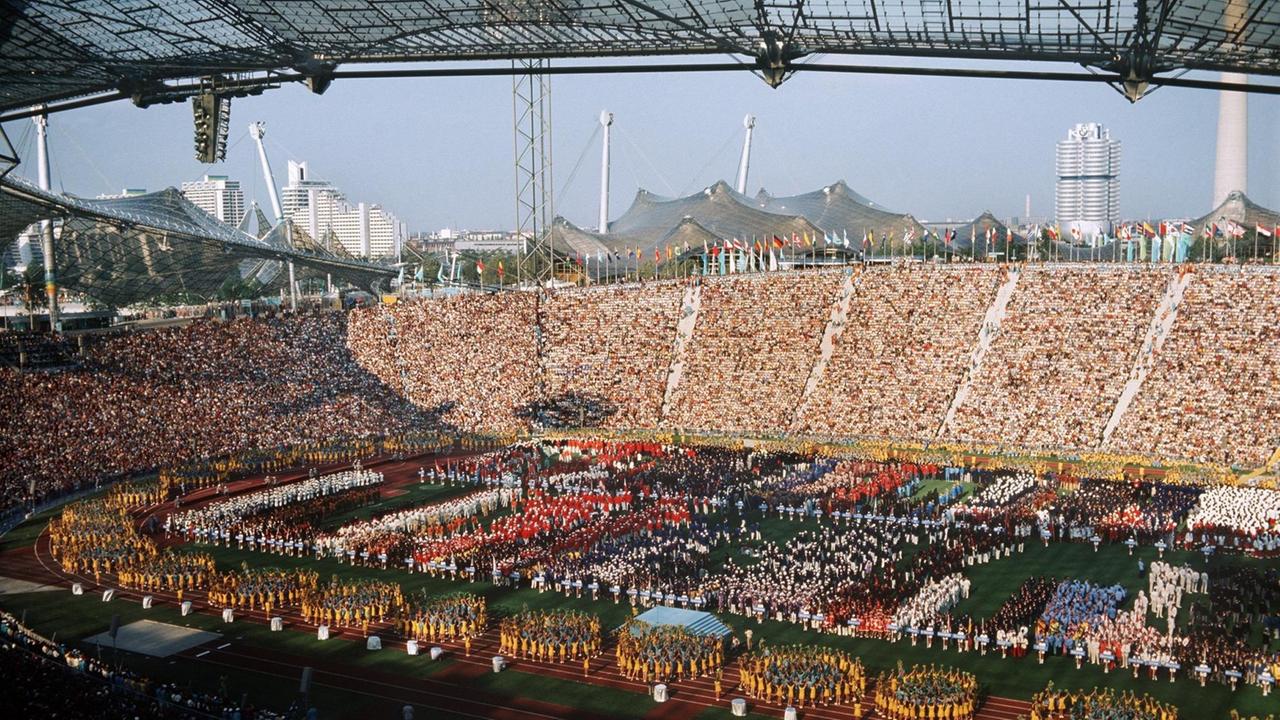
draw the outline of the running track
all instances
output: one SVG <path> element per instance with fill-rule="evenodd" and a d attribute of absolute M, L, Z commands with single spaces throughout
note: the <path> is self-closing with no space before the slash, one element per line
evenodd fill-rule
<path fill-rule="evenodd" d="M 492 671 L 490 658 L 498 653 L 497 629 L 491 629 L 472 643 L 472 655 L 466 658 L 460 643 L 440 642 L 456 663 L 431 677 L 415 678 L 342 664 L 335 664 L 223 639 L 180 653 L 177 657 L 215 669 L 234 668 L 294 683 L 300 666 L 314 667 L 313 685 L 470 718 L 500 720 L 606 720 L 609 716 L 529 698 L 493 695 L 468 686 L 475 677 Z M 725 668 L 723 680 L 724 696 L 717 701 L 711 679 L 701 678 L 669 683 L 670 701 L 660 704 L 654 703 L 645 717 L 657 720 L 686 720 L 709 708 L 722 708 L 728 718 L 729 701 L 737 696 L 738 668 L 735 662 Z M 69 588 L 73 582 L 82 582 L 88 598 L 94 588 L 102 590 L 90 577 L 64 572 L 51 556 L 47 531 L 42 533 L 34 545 L 0 554 L 0 563 L 6 576 Z M 621 677 L 615 666 L 609 645 L 592 661 L 589 675 L 584 678 L 580 663 L 561 664 L 509 659 L 509 667 L 516 671 L 647 694 L 648 685 Z M 1029 702 L 989 696 L 976 716 L 978 720 L 1013 720 L 1028 713 Z M 376 462 L 387 476 L 390 489 L 415 481 L 417 463 Z M 850 706 L 805 708 L 800 711 L 801 720 L 831 720 L 851 718 Z M 303 621 L 296 611 L 274 613 L 284 617 L 287 629 L 314 634 L 316 627 Z M 220 617 L 221 609 L 209 607 L 204 591 L 185 593 L 196 611 Z M 385 623 L 370 631 L 381 636 L 386 651 L 403 651 L 403 642 L 389 639 L 395 632 Z M 782 706 L 748 699 L 750 712 L 781 718 Z M 230 483 L 227 493 L 236 494 L 263 487 L 260 477 Z M 186 507 L 213 500 L 217 492 L 207 488 L 186 497 Z M 236 622 L 270 622 L 265 613 L 239 610 Z M 364 642 L 358 631 L 334 632 L 333 641 Z M 143 592 L 117 587 L 115 597 L 140 602 Z M 158 604 L 176 604 L 176 595 L 164 591 L 150 593 Z M 868 697 L 863 703 L 866 718 L 881 718 Z M 166 508 L 168 503 L 141 510 L 139 521 Z M 282 483 L 301 476 L 281 474 Z M 423 643 L 424 663 L 426 652 L 431 643 Z"/>

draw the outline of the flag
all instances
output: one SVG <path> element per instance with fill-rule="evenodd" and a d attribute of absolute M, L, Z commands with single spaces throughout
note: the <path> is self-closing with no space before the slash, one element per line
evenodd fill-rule
<path fill-rule="evenodd" d="M 485 268 L 483 261 L 481 259 L 477 259 L 476 264 L 476 271 L 478 276 L 482 276 Z"/>
<path fill-rule="evenodd" d="M 1141 227 L 1142 233 L 1148 237 L 1152 237 L 1156 235 L 1155 229 L 1151 226 L 1149 222 L 1144 221 Z"/>
<path fill-rule="evenodd" d="M 445 282 L 444 273 L 443 262 L 441 262 L 438 268 L 437 279 L 438 282 L 443 283 Z"/>
<path fill-rule="evenodd" d="M 773 235 L 773 243 L 776 248 L 780 249 L 784 247 L 786 243 L 785 240 L 776 235 Z"/>
<path fill-rule="evenodd" d="M 843 247 L 847 249 L 850 247 L 847 231 L 847 227 L 843 232 Z"/>
<path fill-rule="evenodd" d="M 1272 237 L 1272 231 L 1264 227 L 1260 224 L 1256 224 L 1255 229 L 1255 234 L 1265 237 Z"/>
<path fill-rule="evenodd" d="M 661 255 L 659 249 L 655 246 L 654 253 L 655 259 L 655 263 L 661 262 Z"/>
<path fill-rule="evenodd" d="M 505 272 L 503 261 L 499 260 L 497 268 L 497 275 L 501 280 L 504 276 Z"/>
<path fill-rule="evenodd" d="M 1060 236 L 1060 231 L 1056 226 L 1052 226 L 1045 229 L 1051 240 L 1055 242 L 1059 240 Z"/>

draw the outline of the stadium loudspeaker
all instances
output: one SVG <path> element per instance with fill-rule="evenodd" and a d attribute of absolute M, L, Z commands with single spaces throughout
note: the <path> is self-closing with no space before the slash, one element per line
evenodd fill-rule
<path fill-rule="evenodd" d="M 120 622 L 120 614 L 113 614 L 111 618 L 110 628 L 108 634 L 113 640 L 117 638 Z"/>
<path fill-rule="evenodd" d="M 300 679 L 299 693 L 304 695 L 308 693 L 312 678 L 313 668 L 309 666 L 302 668 Z"/>

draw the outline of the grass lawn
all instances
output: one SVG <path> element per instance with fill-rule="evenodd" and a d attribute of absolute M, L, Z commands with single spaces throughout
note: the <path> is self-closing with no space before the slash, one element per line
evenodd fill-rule
<path fill-rule="evenodd" d="M 997 652 L 980 655 L 898 643 L 814 633 L 788 623 L 752 621 L 728 614 L 721 618 L 738 632 L 749 627 L 769 644 L 819 643 L 841 648 L 861 658 L 873 674 L 898 663 L 945 663 L 976 674 L 989 694 L 1025 699 L 1051 681 L 1060 688 L 1106 686 L 1148 694 L 1181 707 L 1185 718 L 1226 718 L 1230 710 L 1263 715 L 1280 711 L 1280 699 L 1262 697 L 1257 688 L 1245 687 L 1233 694 L 1226 686 L 1211 684 L 1205 688 L 1184 677 L 1175 682 L 1135 680 L 1126 672 L 1106 674 L 1091 665 L 1077 671 L 1071 659 L 1057 657 L 1040 666 L 1033 657 L 1002 660 Z M 145 612 L 136 604 L 119 601 L 107 604 L 89 595 L 77 597 L 65 591 L 6 595 L 0 604 L 46 635 L 73 642 L 107 629 L 113 613 L 119 613 L 122 624 L 146 618 L 223 633 L 233 642 L 287 653 L 320 665 L 339 663 L 412 679 L 425 678 L 451 667 L 448 661 L 433 663 L 398 652 L 366 652 L 360 644 L 339 641 L 317 642 L 312 634 L 295 632 L 271 633 L 265 626 L 240 623 L 228 626 L 204 614 L 181 618 L 173 607 L 161 606 Z M 966 569 L 974 591 L 956 610 L 977 617 L 989 617 L 1024 579 L 1036 575 L 1084 579 L 1103 584 L 1120 583 L 1130 592 L 1126 607 L 1147 581 L 1137 576 L 1137 558 L 1149 563 L 1157 557 L 1154 549 L 1143 549 L 1131 558 L 1125 546 L 1103 546 L 1096 554 L 1091 545 L 1055 543 L 1046 548 L 1032 540 L 1023 554 Z M 488 582 L 456 582 L 394 569 L 357 568 L 330 560 L 284 557 L 229 548 L 205 547 L 224 569 L 246 562 L 252 566 L 309 567 L 327 577 L 395 579 L 409 592 L 440 594 L 464 591 L 484 595 L 494 618 L 528 608 L 572 607 L 598 614 L 606 630 L 620 625 L 632 612 L 626 601 L 615 605 L 611 599 L 567 598 L 558 593 L 496 587 Z M 638 694 L 517 671 L 481 675 L 465 682 L 479 690 L 497 695 L 528 697 L 623 718 L 641 717 L 654 706 Z M 161 679 L 194 683 L 203 689 L 215 689 L 223 675 L 233 692 L 247 692 L 258 702 L 283 708 L 294 698 L 297 688 L 297 671 L 269 676 L 232 666 L 210 671 L 208 664 L 175 662 L 122 654 L 123 661 L 131 668 Z M 313 697 L 323 708 L 322 717 L 393 717 L 396 704 L 370 697 L 366 689 L 318 682 Z M 781 520 L 775 516 L 757 519 L 764 537 L 779 542 L 816 523 Z M 414 486 L 409 495 L 390 499 L 400 507 L 447 498 L 451 487 Z M 32 520 L 4 538 L 6 548 L 30 544 L 45 521 Z M 1167 552 L 1164 559 L 1201 568 L 1205 561 L 1198 553 Z M 721 549 L 713 559 L 749 562 L 739 548 Z M 698 718 L 727 717 L 727 710 L 706 710 Z M 1210 565 L 1254 561 L 1219 556 Z M 1257 565 L 1280 567 L 1280 561 L 1274 560 Z"/>

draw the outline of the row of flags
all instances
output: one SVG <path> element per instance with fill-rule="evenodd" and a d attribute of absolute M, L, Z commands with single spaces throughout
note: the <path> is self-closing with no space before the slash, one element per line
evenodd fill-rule
<path fill-rule="evenodd" d="M 750 244 L 735 238 L 709 243 L 704 239 L 701 255 L 705 272 L 713 262 L 725 272 L 776 270 L 785 248 L 802 249 L 822 245 L 828 248 L 860 249 L 865 252 L 876 244 L 875 230 L 865 230 L 860 242 L 850 242 L 847 230 L 842 233 L 826 232 L 821 234 L 793 232 L 790 238 L 768 233 L 763 239 L 754 238 Z M 1130 245 L 1127 252 L 1129 259 L 1147 260 L 1147 243 L 1138 240 L 1162 241 L 1151 245 L 1152 257 L 1157 259 L 1170 254 L 1165 248 L 1164 242 L 1177 249 L 1171 254 L 1175 259 L 1189 247 L 1196 230 L 1186 222 L 1161 221 L 1154 225 L 1146 221 L 1122 225 L 1116 229 L 1114 239 Z M 626 260 L 643 261 L 645 251 L 639 246 L 628 246 L 618 252 L 598 251 L 594 254 L 575 252 L 571 260 L 581 267 L 590 268 L 593 262 L 598 269 Z M 1204 239 L 1245 237 L 1249 230 L 1229 218 L 1221 223 L 1207 223 L 1201 231 Z M 670 244 L 653 247 L 653 262 L 671 261 L 693 250 L 686 240 L 682 246 Z M 1014 241 L 1013 229 L 1006 226 L 1003 231 L 992 223 L 981 235 L 991 248 L 1003 242 L 1010 246 Z M 454 252 L 449 259 L 447 278 L 445 263 L 440 264 L 436 280 L 443 283 L 461 280 L 458 253 Z M 940 233 L 925 229 L 921 237 L 924 242 L 940 242 L 947 247 L 954 247 L 959 233 L 953 228 Z M 1040 226 L 1035 224 L 1027 234 L 1032 238 L 1047 235 L 1054 243 L 1062 239 L 1060 225 Z M 1256 222 L 1253 230 L 1256 237 L 1280 237 L 1280 224 L 1268 227 Z M 916 229 L 908 225 L 901 236 L 904 244 L 911 244 L 916 236 Z M 486 268 L 483 259 L 478 258 L 473 262 L 477 276 L 483 279 Z M 978 225 L 970 225 L 970 247 L 977 246 Z M 1073 226 L 1068 232 L 1077 244 L 1083 240 L 1080 230 Z M 504 262 L 497 260 L 496 275 L 500 282 L 505 276 Z M 414 277 L 420 282 L 425 279 L 420 265 Z M 885 236 L 891 244 L 895 233 L 891 230 Z M 1112 239 L 1103 236 L 1104 243 Z"/>

